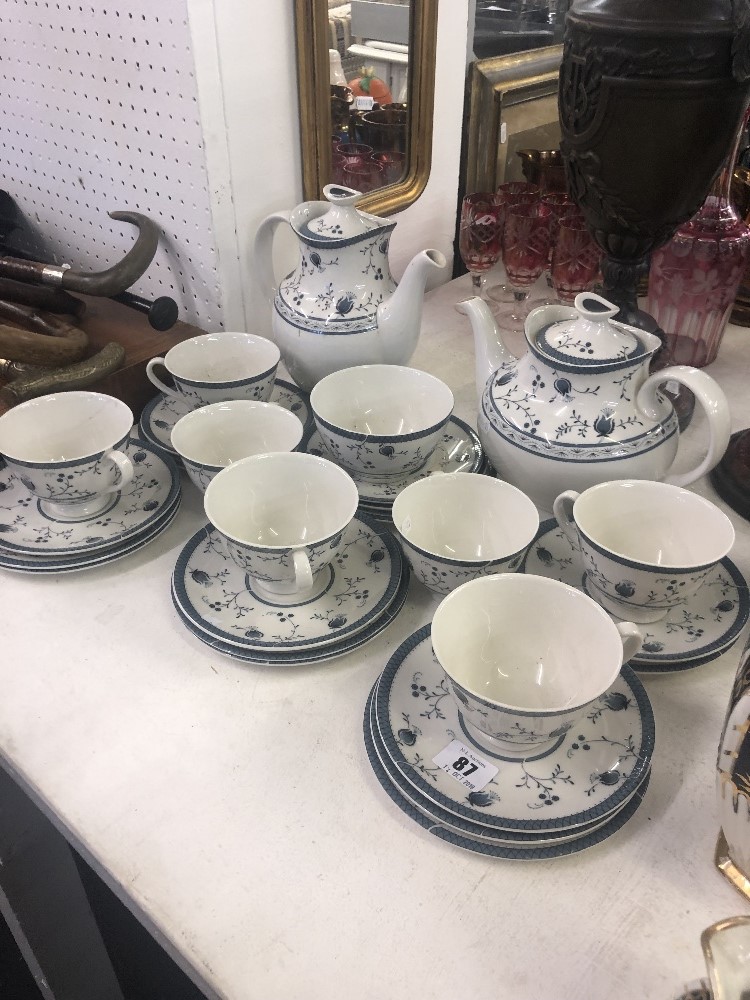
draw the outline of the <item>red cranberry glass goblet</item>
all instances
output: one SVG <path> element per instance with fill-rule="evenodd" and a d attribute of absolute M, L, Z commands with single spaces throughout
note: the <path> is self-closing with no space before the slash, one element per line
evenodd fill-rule
<path fill-rule="evenodd" d="M 369 160 L 360 163 L 356 162 L 345 164 L 343 170 L 344 186 L 366 193 L 382 186 L 382 179 L 383 169 L 381 165 L 373 160 Z"/>
<path fill-rule="evenodd" d="M 336 152 L 345 157 L 347 164 L 368 162 L 371 161 L 373 150 L 371 146 L 362 143 L 344 142 L 340 142 L 336 147 Z"/>
<path fill-rule="evenodd" d="M 459 250 L 462 260 L 471 274 L 475 294 L 483 295 L 483 277 L 498 260 L 501 252 L 501 239 L 502 205 L 493 193 L 475 193 L 463 197 L 459 231 Z"/>
<path fill-rule="evenodd" d="M 567 304 L 572 303 L 578 293 L 591 289 L 599 273 L 602 254 L 582 219 L 575 215 L 571 217 L 565 217 L 559 221 L 556 244 L 553 251 L 551 272 L 553 286 L 560 301 Z"/>
<path fill-rule="evenodd" d="M 513 329 L 522 329 L 527 310 L 523 307 L 529 296 L 531 287 L 543 273 L 548 264 L 550 235 L 549 218 L 541 212 L 540 204 L 517 205 L 506 208 L 502 242 L 503 257 L 509 284 L 515 298 L 511 312 L 498 317 Z"/>
<path fill-rule="evenodd" d="M 382 183 L 385 186 L 397 183 L 403 178 L 406 161 L 406 154 L 397 150 L 382 150 L 373 152 L 373 159 L 382 166 L 383 170 Z"/>
<path fill-rule="evenodd" d="M 505 212 L 511 207 L 517 205 L 532 205 L 538 201 L 540 189 L 536 184 L 524 181 L 503 182 L 497 189 L 496 197 L 501 203 L 503 207 L 501 222 L 501 232 L 504 225 Z M 487 296 L 493 311 L 507 312 L 507 305 L 514 302 L 513 292 L 507 283 L 507 279 L 503 272 L 501 256 L 501 265 L 498 283 L 491 285 L 487 290 Z"/>

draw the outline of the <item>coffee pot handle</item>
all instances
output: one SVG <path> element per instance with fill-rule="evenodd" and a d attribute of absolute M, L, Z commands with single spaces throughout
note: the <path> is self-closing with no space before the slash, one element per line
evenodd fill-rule
<path fill-rule="evenodd" d="M 693 392 L 706 414 L 709 432 L 708 451 L 701 463 L 688 472 L 664 477 L 665 482 L 678 486 L 686 486 L 712 470 L 722 458 L 729 442 L 731 427 L 729 404 L 724 393 L 715 380 L 701 370 L 688 366 L 673 366 L 654 373 L 643 383 L 636 397 L 637 407 L 647 416 L 656 421 L 662 421 L 664 412 L 664 400 L 658 393 L 659 388 L 667 381 L 673 380 L 685 386 Z"/>
<path fill-rule="evenodd" d="M 579 546 L 579 542 L 577 530 L 573 514 L 573 507 L 580 494 L 572 490 L 568 490 L 559 495 L 555 500 L 553 504 L 553 513 L 558 525 L 571 543 L 575 551 L 578 551 Z"/>
<path fill-rule="evenodd" d="M 273 267 L 273 248 L 274 236 L 277 226 L 283 222 L 289 224 L 290 212 L 276 212 L 266 217 L 261 223 L 256 234 L 254 244 L 254 255 L 255 269 L 259 285 L 269 304 L 273 306 L 276 290 L 276 284 Z"/>

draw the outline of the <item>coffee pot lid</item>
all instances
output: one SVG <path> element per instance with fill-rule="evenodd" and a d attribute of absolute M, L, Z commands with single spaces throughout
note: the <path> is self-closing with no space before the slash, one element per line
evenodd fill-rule
<path fill-rule="evenodd" d="M 306 234 L 315 237 L 316 241 L 328 241 L 332 243 L 357 237 L 383 227 L 385 220 L 361 211 L 355 207 L 356 203 L 362 196 L 362 192 L 341 185 L 331 184 L 324 187 L 323 193 L 330 205 L 327 211 L 307 223 L 305 227 Z"/>
<path fill-rule="evenodd" d="M 585 292 L 577 295 L 574 301 L 574 307 L 577 314 L 572 318 L 556 322 L 542 329 L 537 336 L 536 343 L 540 350 L 553 359 L 595 365 L 616 363 L 643 355 L 645 351 L 644 345 L 634 329 L 624 324 L 612 322 L 612 318 L 619 312 L 619 307 L 597 294 Z"/>

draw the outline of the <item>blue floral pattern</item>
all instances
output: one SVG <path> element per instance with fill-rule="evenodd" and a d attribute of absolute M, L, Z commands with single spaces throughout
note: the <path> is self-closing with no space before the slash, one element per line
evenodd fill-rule
<path fill-rule="evenodd" d="M 389 440 L 386 436 L 354 438 L 337 433 L 328 426 L 318 422 L 317 431 L 329 455 L 339 465 L 362 476 L 373 475 L 409 476 L 424 466 L 437 446 L 442 430 L 434 430 L 410 441 L 394 438 Z"/>
<path fill-rule="evenodd" d="M 713 567 L 706 568 L 694 573 L 667 573 L 661 577 L 647 571 L 641 571 L 636 567 L 629 568 L 606 556 L 601 555 L 584 543 L 581 554 L 588 581 L 595 591 L 599 591 L 614 601 L 621 601 L 624 612 L 629 601 L 642 608 L 657 610 L 681 608 L 689 601 L 711 572 Z"/>
<path fill-rule="evenodd" d="M 303 248 L 296 269 L 283 279 L 275 298 L 274 307 L 279 316 L 299 329 L 315 333 L 356 333 L 377 328 L 377 308 L 396 288 L 387 263 L 388 239 L 384 239 L 379 227 L 358 249 L 363 258 L 361 266 L 339 267 L 340 250 L 335 242 L 329 250 Z"/>
<path fill-rule="evenodd" d="M 113 495 L 109 504 L 95 517 L 76 521 L 58 520 L 46 513 L 24 485 L 6 468 L 0 472 L 0 534 L 3 548 L 8 551 L 38 555 L 42 551 L 51 554 L 71 555 L 78 552 L 88 552 L 122 542 L 146 529 L 150 523 L 158 519 L 163 511 L 175 502 L 180 490 L 179 474 L 172 462 L 159 455 L 156 450 L 139 442 L 131 442 L 129 449 L 134 466 L 134 476 L 121 492 Z"/>
<path fill-rule="evenodd" d="M 633 412 L 620 416 L 616 405 L 608 402 L 593 409 L 580 407 L 581 397 L 598 397 L 601 387 L 585 386 L 575 393 L 571 379 L 554 370 L 543 380 L 525 385 L 517 380 L 514 366 L 505 366 L 488 382 L 483 394 L 478 421 L 480 436 L 486 445 L 495 434 L 510 444 L 538 455 L 573 462 L 609 461 L 641 454 L 662 443 L 677 433 L 677 419 L 673 412 L 661 423 L 648 428 L 641 417 Z M 555 389 L 555 395 L 540 406 L 540 389 L 547 387 L 547 378 Z M 546 413 L 554 416 L 554 422 L 546 422 Z M 572 404 L 561 409 L 560 400 Z M 530 364 L 530 369 L 539 377 L 536 367 Z"/>
<path fill-rule="evenodd" d="M 72 514 L 76 506 L 90 499 L 109 487 L 118 486 L 122 480 L 122 471 L 114 461 L 103 454 L 88 462 L 70 463 L 63 467 L 52 465 L 45 468 L 39 467 L 27 472 L 24 466 L 18 465 L 11 461 L 5 463 L 6 468 L 14 470 L 16 478 L 27 491 L 42 500 L 62 506 L 70 506 Z M 120 442 L 114 447 L 120 449 L 124 448 L 124 443 Z"/>
<path fill-rule="evenodd" d="M 484 453 L 475 432 L 462 421 L 452 416 L 439 436 L 437 444 L 429 459 L 420 469 L 404 475 L 378 479 L 348 470 L 358 488 L 362 502 L 375 502 L 392 501 L 408 484 L 437 472 L 478 472 L 484 460 Z M 327 448 L 316 428 L 308 437 L 305 447 L 307 453 L 337 460 Z"/>
<path fill-rule="evenodd" d="M 459 816 L 506 829 L 555 829 L 597 818 L 626 800 L 648 771 L 653 750 L 653 716 L 643 687 L 628 668 L 596 705 L 591 718 L 583 718 L 546 754 L 533 759 L 511 760 L 476 747 L 478 754 L 499 768 L 498 773 L 482 792 L 471 793 L 432 761 L 453 739 L 471 742 L 461 724 L 456 704 L 450 696 L 444 674 L 432 651 L 428 626 L 406 641 L 387 666 L 376 689 L 374 711 L 378 732 L 401 775 L 429 800 Z"/>
<path fill-rule="evenodd" d="M 415 548 L 399 533 L 398 537 L 405 555 L 417 579 L 430 590 L 441 595 L 446 595 L 463 583 L 473 579 L 503 572 L 514 572 L 520 565 L 526 552 L 521 552 L 505 558 L 491 561 L 477 562 L 473 564 L 453 562 L 425 555 Z"/>
<path fill-rule="evenodd" d="M 388 533 L 379 531 L 368 521 L 358 516 L 346 530 L 331 565 L 321 570 L 322 586 L 317 588 L 317 596 L 280 607 L 271 604 L 257 593 L 250 578 L 227 557 L 224 544 L 210 525 L 189 542 L 178 559 L 173 578 L 174 591 L 183 611 L 206 631 L 224 641 L 238 645 L 281 650 L 298 646 L 314 646 L 357 633 L 380 614 L 392 598 L 401 581 L 403 565 L 398 547 Z"/>
<path fill-rule="evenodd" d="M 195 387 L 181 382 L 175 378 L 175 383 L 183 398 L 187 411 L 215 403 L 233 399 L 242 399 L 254 401 L 267 401 L 271 396 L 275 379 L 275 371 L 270 375 L 260 380 L 248 380 L 234 385 L 229 389 L 225 387 L 215 388 L 208 386 Z"/>
<path fill-rule="evenodd" d="M 637 670 L 664 671 L 686 669 L 714 659 L 736 642 L 750 614 L 750 594 L 747 583 L 735 565 L 726 557 L 707 574 L 699 591 L 659 621 L 639 626 L 644 638 L 642 649 L 630 662 Z M 525 572 L 557 579 L 572 586 L 586 589 L 589 580 L 584 581 L 585 566 L 579 549 L 574 547 L 553 518 L 542 523 L 537 537 L 528 551 L 523 568 Z"/>

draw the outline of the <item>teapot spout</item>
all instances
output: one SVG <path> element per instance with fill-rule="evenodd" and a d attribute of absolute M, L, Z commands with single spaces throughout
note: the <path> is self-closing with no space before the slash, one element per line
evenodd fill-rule
<path fill-rule="evenodd" d="M 500 367 L 507 367 L 516 363 L 517 359 L 504 345 L 499 329 L 489 308 L 484 300 L 478 297 L 471 297 L 456 304 L 456 309 L 469 317 L 474 337 L 475 353 L 475 365 L 477 396 L 480 401 L 489 377 Z"/>
<path fill-rule="evenodd" d="M 379 305 L 377 312 L 377 324 L 383 350 L 384 359 L 387 363 L 406 364 L 415 351 L 418 342 L 425 285 L 430 271 L 446 268 L 446 258 L 439 251 L 430 249 L 418 253 L 409 263 L 398 286 L 391 296 Z"/>

